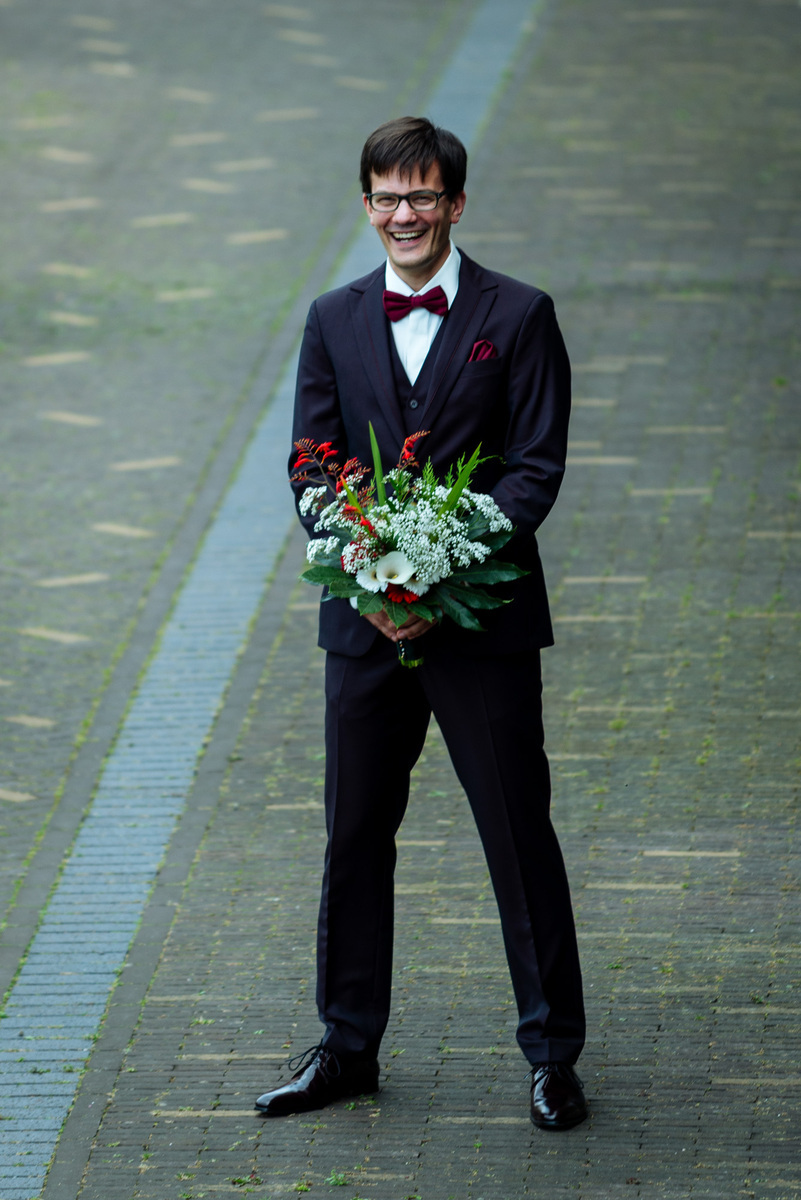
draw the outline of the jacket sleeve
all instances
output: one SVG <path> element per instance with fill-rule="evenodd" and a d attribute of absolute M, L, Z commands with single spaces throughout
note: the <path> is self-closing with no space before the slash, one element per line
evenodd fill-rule
<path fill-rule="evenodd" d="M 294 475 L 294 464 L 298 456 L 294 443 L 307 437 L 316 443 L 330 442 L 334 448 L 341 451 L 339 461 L 342 466 L 346 449 L 346 439 L 341 414 L 334 368 L 323 336 L 316 300 L 310 308 L 300 350 L 296 388 L 293 424 L 293 449 L 289 461 L 289 475 Z M 293 480 L 291 484 L 295 497 L 296 508 L 306 487 L 316 485 L 316 481 L 308 482 Z M 317 518 L 313 515 L 300 515 L 300 519 L 310 536 Z"/>
<path fill-rule="evenodd" d="M 555 502 L 564 475 L 571 399 L 571 377 L 569 360 L 550 296 L 538 292 L 525 313 L 512 351 L 508 377 L 505 469 L 492 491 L 494 499 L 516 527 L 514 543 L 522 553 L 535 544 L 535 533 Z"/>

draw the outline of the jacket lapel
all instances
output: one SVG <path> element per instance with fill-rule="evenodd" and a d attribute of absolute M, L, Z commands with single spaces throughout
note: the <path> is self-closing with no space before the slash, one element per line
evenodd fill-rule
<path fill-rule="evenodd" d="M 430 428 L 447 399 L 468 360 L 471 348 L 477 340 L 497 295 L 497 284 L 493 276 L 480 267 L 460 251 L 462 260 L 460 269 L 459 288 L 451 310 L 448 315 L 427 398 L 418 427 Z"/>
<path fill-rule="evenodd" d="M 389 335 L 383 305 L 385 270 L 383 266 L 371 275 L 352 284 L 349 293 L 353 331 L 367 376 L 372 386 L 381 411 L 398 444 L 398 455 L 406 436 L 397 400 L 392 361 L 389 346 Z"/>

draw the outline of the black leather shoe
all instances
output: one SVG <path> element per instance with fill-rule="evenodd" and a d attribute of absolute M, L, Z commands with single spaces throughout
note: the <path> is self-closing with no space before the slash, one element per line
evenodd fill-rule
<path fill-rule="evenodd" d="M 290 1067 L 299 1064 L 299 1069 L 288 1083 L 258 1097 L 254 1105 L 262 1115 L 270 1117 L 287 1115 L 321 1108 L 342 1097 L 364 1094 L 372 1094 L 378 1092 L 379 1070 L 377 1059 L 339 1056 L 320 1045 L 312 1048 L 289 1062 Z"/>
<path fill-rule="evenodd" d="M 582 1122 L 589 1115 L 583 1093 L 583 1086 L 572 1066 L 566 1063 L 555 1062 L 535 1064 L 532 1068 L 531 1120 L 539 1128 L 547 1130 L 561 1130 L 568 1129 Z"/>

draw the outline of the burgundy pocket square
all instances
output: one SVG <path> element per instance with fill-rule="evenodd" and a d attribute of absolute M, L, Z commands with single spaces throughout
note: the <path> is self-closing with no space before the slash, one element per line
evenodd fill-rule
<path fill-rule="evenodd" d="M 497 350 L 491 342 L 486 340 L 478 340 L 473 347 L 468 362 L 473 362 L 496 358 L 498 357 Z"/>

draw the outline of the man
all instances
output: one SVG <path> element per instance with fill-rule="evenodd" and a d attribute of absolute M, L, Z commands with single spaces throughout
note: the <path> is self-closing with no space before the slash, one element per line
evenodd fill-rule
<path fill-rule="evenodd" d="M 364 207 L 389 259 L 372 274 L 319 298 L 310 309 L 299 362 L 294 437 L 330 443 L 345 457 L 371 463 L 368 423 L 372 422 L 385 466 L 397 463 L 405 437 L 421 429 L 428 433 L 415 449 L 440 473 L 480 443 L 485 460 L 471 483 L 472 490 L 490 492 L 517 529 L 505 553 L 528 572 L 508 588 L 510 603 L 486 615 L 486 632 L 466 631 L 446 620 L 436 627 L 414 615 L 397 631 L 383 612 L 362 617 L 345 600 L 331 599 L 320 607 L 320 645 L 326 649 L 326 814 L 328 837 L 318 930 L 318 1010 L 326 1032 L 289 1083 L 259 1097 L 255 1106 L 268 1117 L 303 1111 L 378 1088 L 378 1048 L 390 1011 L 395 836 L 406 808 L 411 770 L 419 756 L 433 711 L 476 819 L 495 890 L 519 1016 L 518 1041 L 532 1068 L 531 1120 L 542 1129 L 567 1129 L 587 1116 L 582 1087 L 573 1069 L 584 1042 L 582 988 L 569 890 L 561 854 L 549 817 L 550 788 L 541 717 L 540 649 L 553 639 L 535 532 L 556 499 L 564 469 L 570 401 L 570 368 L 550 297 L 530 286 L 482 268 L 452 246 L 450 234 L 465 210 L 466 151 L 455 136 L 423 119 L 408 117 L 385 123 L 367 139 L 360 164 Z M 423 649 L 424 664 L 410 671 L 399 664 L 397 641 Z"/>

